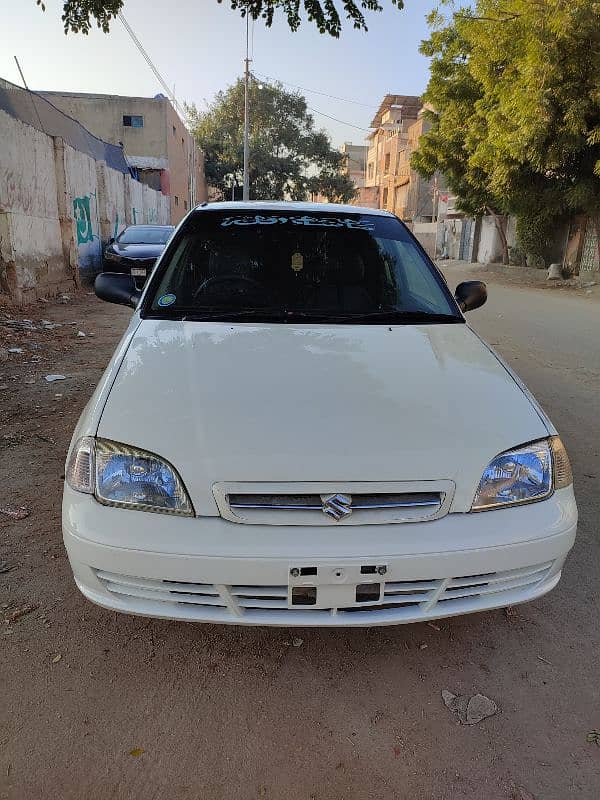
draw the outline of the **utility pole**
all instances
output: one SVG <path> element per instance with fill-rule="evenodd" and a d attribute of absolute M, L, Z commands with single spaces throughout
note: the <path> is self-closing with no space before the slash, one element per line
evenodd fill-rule
<path fill-rule="evenodd" d="M 246 47 L 245 70 L 245 85 L 244 108 L 244 140 L 243 163 L 243 200 L 248 202 L 249 198 L 249 75 L 250 77 L 249 68 L 250 61 L 249 54 L 249 11 L 247 8 L 246 13 Z"/>

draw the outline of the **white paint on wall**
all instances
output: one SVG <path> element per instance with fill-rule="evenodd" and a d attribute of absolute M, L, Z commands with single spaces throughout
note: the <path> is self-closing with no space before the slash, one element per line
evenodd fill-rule
<path fill-rule="evenodd" d="M 493 217 L 489 216 L 481 217 L 481 227 L 478 252 L 477 257 L 477 261 L 481 263 L 497 263 L 502 261 L 502 243 L 495 224 Z"/>
<path fill-rule="evenodd" d="M 63 291 L 81 276 L 92 275 L 101 269 L 103 245 L 128 224 L 150 222 L 168 224 L 170 217 L 170 199 L 75 149 L 0 111 L 0 291 L 8 291 L 14 301 L 21 302 Z"/>

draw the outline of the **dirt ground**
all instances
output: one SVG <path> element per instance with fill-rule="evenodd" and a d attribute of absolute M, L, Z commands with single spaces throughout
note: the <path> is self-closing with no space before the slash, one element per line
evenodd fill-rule
<path fill-rule="evenodd" d="M 73 427 L 127 322 L 129 311 L 99 302 L 87 292 L 14 312 L 0 309 L 0 799 L 96 800 L 130 798 L 188 800 L 348 800 L 352 799 L 447 800 L 596 800 L 600 795 L 600 746 L 587 738 L 600 727 L 598 480 L 600 476 L 600 306 L 593 298 L 499 285 L 490 288 L 490 301 L 470 320 L 526 380 L 561 430 L 574 464 L 580 512 L 580 534 L 559 588 L 541 600 L 515 608 L 427 624 L 358 630 L 258 629 L 155 621 L 110 613 L 87 603 L 75 588 L 60 538 L 60 508 L 64 460 Z M 498 705 L 498 713 L 468 728 L 441 702 L 443 689 L 464 695 L 484 694 Z M 67 379 L 48 383 L 43 376 L 58 373 Z M 456 283 L 463 273 L 449 268 L 450 281 Z M 62 324 L 54 329 L 41 320 Z"/>
<path fill-rule="evenodd" d="M 443 271 L 453 275 L 463 274 L 465 280 L 472 279 L 479 279 L 505 286 L 516 286 L 541 289 L 579 297 L 600 300 L 600 276 L 598 272 L 584 272 L 579 275 L 566 279 L 548 280 L 547 275 L 549 270 L 528 267 L 508 266 L 493 263 L 483 264 L 457 260 L 440 260 L 436 262 Z"/>

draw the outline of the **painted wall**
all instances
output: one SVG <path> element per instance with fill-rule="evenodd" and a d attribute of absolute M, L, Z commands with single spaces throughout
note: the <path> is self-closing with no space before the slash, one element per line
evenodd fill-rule
<path fill-rule="evenodd" d="M 102 268 L 102 249 L 111 238 L 128 224 L 150 222 L 167 225 L 170 220 L 170 198 L 72 148 L 61 139 L 50 137 L 0 110 L 0 292 L 15 302 L 22 303 L 71 289 L 84 277 L 91 277 Z"/>
<path fill-rule="evenodd" d="M 98 163 L 96 169 L 100 200 L 100 235 L 104 244 L 111 238 L 115 238 L 128 225 L 126 191 L 129 177 L 109 168 L 103 163 Z"/>
<path fill-rule="evenodd" d="M 64 277 L 62 240 L 58 216 L 58 204 L 53 139 L 0 111 L 0 291 L 21 300 L 33 291 L 39 282 L 60 286 Z"/>
<path fill-rule="evenodd" d="M 144 220 L 143 197 L 143 186 L 140 182 L 130 181 L 127 194 L 127 224 L 143 224 Z"/>
<path fill-rule="evenodd" d="M 481 217 L 481 224 L 479 244 L 477 255 L 477 261 L 480 263 L 501 263 L 502 259 L 502 243 L 495 224 L 493 217 L 489 216 Z"/>
<path fill-rule="evenodd" d="M 74 221 L 74 235 L 77 252 L 77 264 L 81 274 L 92 274 L 98 270 L 98 266 L 101 262 L 102 246 L 100 227 L 100 206 L 97 178 L 96 161 L 86 154 L 77 151 L 65 144 L 63 151 L 64 155 L 65 187 L 67 216 L 72 216 Z"/>
<path fill-rule="evenodd" d="M 438 223 L 429 223 L 415 222 L 412 226 L 412 232 L 418 240 L 423 248 L 433 260 L 436 256 L 436 247 Z"/>

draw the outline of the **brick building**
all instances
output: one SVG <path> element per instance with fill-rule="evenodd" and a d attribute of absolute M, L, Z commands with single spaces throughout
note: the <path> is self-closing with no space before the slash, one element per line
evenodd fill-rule
<path fill-rule="evenodd" d="M 369 144 L 367 157 L 366 186 L 366 200 L 371 198 L 376 203 L 375 207 L 391 211 L 407 222 L 430 222 L 436 217 L 439 194 L 444 188 L 441 176 L 435 176 L 430 182 L 424 179 L 410 167 L 410 156 L 418 147 L 419 137 L 428 130 L 430 124 L 425 117 L 423 104 L 418 96 L 386 95 L 371 123 L 372 131 L 367 137 Z"/>

